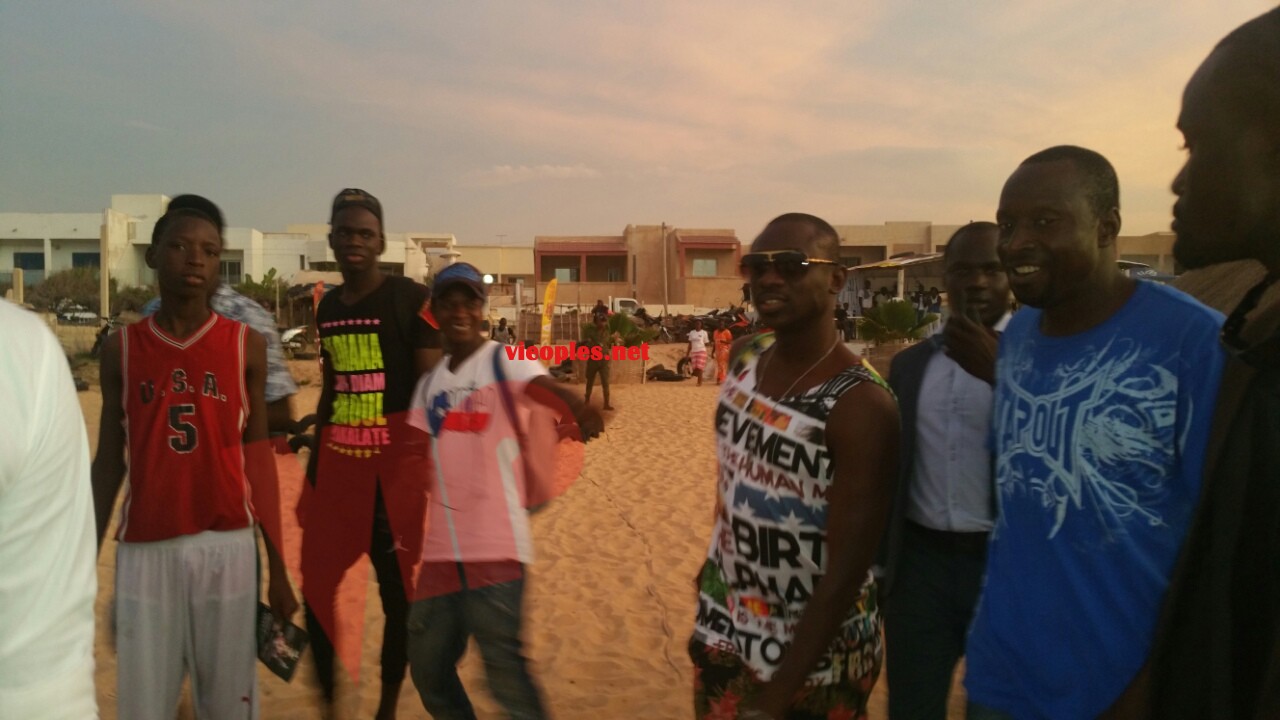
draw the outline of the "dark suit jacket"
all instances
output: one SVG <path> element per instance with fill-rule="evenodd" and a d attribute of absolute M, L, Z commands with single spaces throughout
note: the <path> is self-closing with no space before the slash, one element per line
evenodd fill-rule
<path fill-rule="evenodd" d="M 901 546 L 904 520 L 910 484 L 913 477 L 916 439 L 916 423 L 920 391 L 925 369 L 935 353 L 941 351 L 941 337 L 936 335 L 901 352 L 891 362 L 888 382 L 898 400 L 901 425 L 899 471 L 889 522 L 882 540 L 877 562 L 884 572 L 879 583 L 881 598 L 886 598 L 891 594 L 896 566 Z"/>

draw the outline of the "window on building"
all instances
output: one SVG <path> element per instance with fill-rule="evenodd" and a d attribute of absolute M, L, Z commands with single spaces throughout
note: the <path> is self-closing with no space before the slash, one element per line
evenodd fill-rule
<path fill-rule="evenodd" d="M 607 271 L 607 280 L 610 282 L 619 282 L 623 281 L 624 268 L 610 267 Z"/>
<path fill-rule="evenodd" d="M 579 268 L 555 268 L 555 278 L 559 283 L 574 282 L 578 282 L 579 274 Z"/>
<path fill-rule="evenodd" d="M 100 252 L 72 252 L 72 268 L 100 268 Z"/>
<path fill-rule="evenodd" d="M 242 262 L 238 260 L 224 260 L 220 262 L 220 275 L 222 283 L 229 285 L 239 284 L 243 279 L 242 266 Z"/>
<path fill-rule="evenodd" d="M 299 254 L 299 270 L 306 270 L 306 254 Z"/>
<path fill-rule="evenodd" d="M 13 257 L 13 268 L 23 270 L 23 286 L 32 286 L 44 280 L 45 260 L 43 252 L 14 252 Z"/>
<path fill-rule="evenodd" d="M 691 275 L 694 277 L 717 277 L 717 260 L 714 258 L 694 258 L 692 261 L 692 270 Z"/>
<path fill-rule="evenodd" d="M 26 270 L 36 270 L 43 271 L 45 268 L 45 257 L 43 252 L 14 252 L 14 267 Z"/>

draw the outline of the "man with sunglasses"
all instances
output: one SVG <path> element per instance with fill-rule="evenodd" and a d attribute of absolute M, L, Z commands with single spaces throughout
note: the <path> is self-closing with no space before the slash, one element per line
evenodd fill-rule
<path fill-rule="evenodd" d="M 333 201 L 329 242 L 343 276 L 343 284 L 323 297 L 316 311 L 324 376 L 317 416 L 317 449 L 312 455 L 298 515 L 304 526 L 302 562 L 306 616 L 319 682 L 331 713 L 334 699 L 334 657 L 359 658 L 359 636 L 337 636 L 336 599 L 345 572 L 366 552 L 377 576 L 385 620 L 381 658 L 382 693 L 376 719 L 393 719 L 407 667 L 407 621 L 414 566 L 419 561 L 425 513 L 425 479 L 405 451 L 408 428 L 405 421 L 415 383 L 440 357 L 440 336 L 421 316 L 429 291 L 409 278 L 384 275 L 377 262 L 385 247 L 382 205 L 374 196 L 357 188 L 340 192 Z M 364 584 L 354 589 L 363 608 Z M 357 676 L 359 667 L 349 667 L 350 675 Z"/>
<path fill-rule="evenodd" d="M 898 417 L 893 397 L 840 341 L 831 317 L 847 273 L 837 261 L 838 235 L 825 220 L 795 212 L 773 220 L 740 261 L 762 322 L 774 331 L 738 339 L 731 350 L 730 371 L 722 386 L 715 419 L 719 462 L 715 527 L 699 580 L 698 612 L 689 651 L 695 667 L 694 705 L 696 717 L 823 719 L 862 716 L 881 665 L 881 626 L 870 566 L 886 520 L 897 467 Z"/>
<path fill-rule="evenodd" d="M 1280 718 L 1280 405 L 1280 296 L 1274 283 L 1280 276 L 1280 12 L 1277 8 L 1240 27 L 1223 39 L 1198 69 L 1184 91 L 1178 125 L 1186 140 L 1187 160 L 1175 180 L 1175 257 L 1185 267 L 1198 268 L 1234 260 L 1257 259 L 1268 271 L 1225 322 L 1221 339 L 1230 356 L 1214 421 L 1204 479 L 1205 491 L 1166 600 L 1152 660 L 1151 718 Z"/>
<path fill-rule="evenodd" d="M 987 549 L 986 580 L 966 645 L 966 679 L 971 719 L 1128 717 L 1141 706 L 1142 670 L 1150 652 L 1159 608 L 1198 497 L 1210 421 L 1225 358 L 1215 343 L 1222 316 L 1175 289 L 1123 276 L 1116 263 L 1116 239 L 1120 229 L 1119 184 L 1113 167 L 1101 154 L 1079 147 L 1058 145 L 1026 158 L 1004 184 L 998 205 L 999 251 L 1013 294 L 1026 306 L 1013 316 L 1000 340 L 993 408 L 997 517 Z"/>
<path fill-rule="evenodd" d="M 965 636 L 977 602 L 985 565 L 987 539 L 995 518 L 992 457 L 987 442 L 990 434 L 997 337 L 1009 320 L 1009 282 L 997 252 L 998 228 L 991 222 L 975 222 L 958 229 L 945 246 L 944 280 L 952 313 L 944 331 L 895 356 L 888 380 L 899 401 L 903 429 L 898 486 L 885 543 L 880 593 L 885 611 L 890 716 L 894 720 L 945 719 L 953 672 L 964 652 Z"/>

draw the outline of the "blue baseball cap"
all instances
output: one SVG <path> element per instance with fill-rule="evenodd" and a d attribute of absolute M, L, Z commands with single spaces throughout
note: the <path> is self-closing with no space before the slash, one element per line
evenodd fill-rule
<path fill-rule="evenodd" d="M 468 288 L 479 298 L 483 299 L 487 297 L 487 287 L 484 282 L 482 274 L 473 265 L 466 263 L 454 263 L 441 270 L 434 278 L 432 290 L 432 300 L 438 299 L 450 288 L 460 284 Z"/>

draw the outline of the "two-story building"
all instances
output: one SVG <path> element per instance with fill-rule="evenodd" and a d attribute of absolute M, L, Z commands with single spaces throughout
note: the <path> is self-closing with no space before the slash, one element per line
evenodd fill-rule
<path fill-rule="evenodd" d="M 692 305 L 700 307 L 724 307 L 741 302 L 741 280 L 738 273 L 741 245 L 733 229 L 685 229 L 658 225 L 628 225 L 620 236 L 539 236 L 534 239 L 533 258 L 539 299 L 552 279 L 557 280 L 557 303 L 589 306 L 610 297 L 630 297 L 649 307 L 669 305 Z"/>
<path fill-rule="evenodd" d="M 156 221 L 165 212 L 170 198 L 162 194 L 144 195 L 112 195 L 110 207 L 91 213 L 0 213 L 0 285 L 11 284 L 14 268 L 22 268 L 25 286 L 38 283 L 51 273 L 78 267 L 105 268 L 120 286 L 144 286 L 154 284 L 154 272 L 146 266 L 145 255 Z M 223 281 L 234 285 L 249 276 L 259 280 L 273 268 L 277 276 L 287 281 L 300 270 L 336 270 L 336 262 L 328 244 L 328 224 L 300 224 L 287 226 L 284 232 L 267 232 L 248 227 L 232 226 L 225 228 L 220 273 Z M 446 265 L 454 255 L 456 240 L 452 234 L 407 232 L 387 234 L 386 250 L 380 260 L 385 271 L 424 280 L 436 268 Z M 103 307 L 107 307 L 105 276 L 103 280 Z"/>

